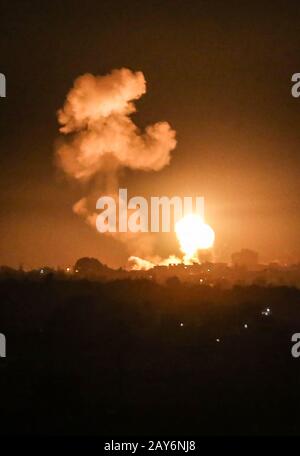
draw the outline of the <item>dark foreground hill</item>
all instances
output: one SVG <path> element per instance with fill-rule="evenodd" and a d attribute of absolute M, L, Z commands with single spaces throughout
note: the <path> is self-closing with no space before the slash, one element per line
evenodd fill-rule
<path fill-rule="evenodd" d="M 292 288 L 238 287 L 228 290 L 199 286 L 186 286 L 175 281 L 163 286 L 144 280 L 127 280 L 104 283 L 82 281 L 56 280 L 50 278 L 43 280 L 5 280 L 0 283 L 0 330 L 7 338 L 7 357 L 0 359 L 1 433 L 120 434 L 188 434 L 207 435 L 230 434 L 300 434 L 300 359 L 291 356 L 291 335 L 300 331 L 300 291 Z"/>

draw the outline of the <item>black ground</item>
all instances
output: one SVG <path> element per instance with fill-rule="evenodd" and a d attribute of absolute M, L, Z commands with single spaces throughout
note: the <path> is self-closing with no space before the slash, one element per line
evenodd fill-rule
<path fill-rule="evenodd" d="M 186 286 L 175 282 L 163 287 L 148 281 L 121 281 L 106 283 L 66 280 L 57 280 L 50 276 L 38 281 L 19 279 L 2 280 L 0 284 L 0 332 L 5 334 L 7 341 L 7 357 L 0 359 L 1 433 L 50 434 L 98 434 L 105 435 L 178 434 L 214 435 L 223 434 L 300 434 L 300 360 L 291 356 L 291 335 L 300 331 L 300 291 L 292 288 L 236 287 L 231 290 L 223 290 L 216 288 Z M 268 307 L 271 311 L 269 316 L 262 315 L 262 311 Z"/>

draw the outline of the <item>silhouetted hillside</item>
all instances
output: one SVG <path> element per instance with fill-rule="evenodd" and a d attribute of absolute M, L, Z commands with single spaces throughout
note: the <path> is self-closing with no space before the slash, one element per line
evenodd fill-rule
<path fill-rule="evenodd" d="M 184 285 L 177 281 L 170 281 L 164 286 L 145 280 L 127 280 L 104 283 L 81 280 L 58 280 L 50 276 L 39 281 L 26 278 L 3 280 L 0 285 L 0 331 L 7 337 L 7 358 L 0 361 L 1 417 L 1 432 L 52 433 L 145 434 L 150 433 L 205 434 L 300 434 L 299 404 L 300 361 L 291 357 L 291 335 L 299 330 L 300 290 L 283 287 L 235 287 L 229 290 L 206 286 Z"/>

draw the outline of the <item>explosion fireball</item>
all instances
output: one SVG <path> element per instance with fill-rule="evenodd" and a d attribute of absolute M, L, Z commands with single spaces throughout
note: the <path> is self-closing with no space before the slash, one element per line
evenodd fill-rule
<path fill-rule="evenodd" d="M 205 223 L 200 215 L 194 214 L 189 214 L 180 219 L 176 224 L 175 229 L 178 240 L 180 244 L 181 251 L 185 254 L 185 259 L 191 259 L 196 257 L 197 251 L 201 249 L 208 249 L 212 247 L 214 243 L 215 238 L 215 234 L 213 229 L 209 225 Z"/>

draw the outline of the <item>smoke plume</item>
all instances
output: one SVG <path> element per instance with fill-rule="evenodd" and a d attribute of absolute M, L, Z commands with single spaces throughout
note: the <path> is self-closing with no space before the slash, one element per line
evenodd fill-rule
<path fill-rule="evenodd" d="M 171 152 L 176 146 L 175 132 L 167 122 L 160 122 L 147 126 L 144 131 L 140 130 L 130 117 L 136 110 L 134 102 L 146 93 L 146 82 L 142 71 L 134 72 L 125 68 L 113 70 L 110 74 L 103 76 L 95 76 L 91 74 L 86 74 L 77 78 L 67 96 L 64 106 L 58 112 L 58 119 L 62 136 L 56 151 L 57 164 L 66 174 L 78 181 L 85 182 L 93 180 L 94 184 L 93 190 L 74 205 L 73 210 L 94 227 L 96 217 L 94 199 L 96 194 L 98 199 L 102 194 L 109 195 L 117 194 L 118 188 L 118 176 L 121 170 L 128 169 L 147 171 L 159 171 L 170 163 Z M 139 242 L 139 233 L 108 233 L 129 244 L 129 254 L 145 254 L 145 249 L 151 251 L 151 243 L 150 239 Z"/>

